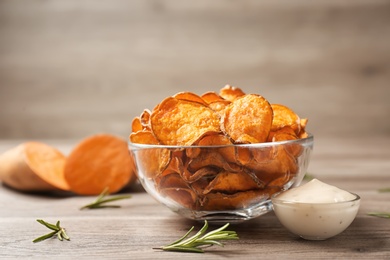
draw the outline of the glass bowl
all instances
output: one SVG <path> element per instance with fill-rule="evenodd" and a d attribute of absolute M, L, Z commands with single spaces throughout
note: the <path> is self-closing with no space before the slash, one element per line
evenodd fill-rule
<path fill-rule="evenodd" d="M 356 216 L 360 205 L 360 198 L 358 194 L 350 193 L 354 196 L 352 199 L 345 201 L 340 201 L 328 203 L 312 203 L 294 202 L 278 198 L 278 193 L 272 196 L 272 201 L 275 214 L 283 226 L 291 232 L 307 240 L 325 240 L 341 233 L 352 223 Z"/>
<path fill-rule="evenodd" d="M 214 146 L 175 146 L 129 143 L 129 149 L 136 165 L 136 171 L 139 181 L 147 192 L 158 201 L 174 212 L 186 218 L 200 221 L 219 222 L 240 222 L 260 216 L 272 210 L 271 196 L 278 192 L 287 190 L 300 184 L 306 172 L 313 147 L 313 137 L 310 133 L 307 138 L 293 140 L 252 144 L 241 144 Z"/>

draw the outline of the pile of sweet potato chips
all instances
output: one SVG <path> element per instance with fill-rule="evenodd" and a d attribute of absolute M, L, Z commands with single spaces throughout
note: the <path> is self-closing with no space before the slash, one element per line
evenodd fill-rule
<path fill-rule="evenodd" d="M 302 147 L 296 142 L 273 145 L 273 142 L 298 139 L 308 137 L 305 128 L 308 119 L 302 119 L 288 107 L 278 104 L 271 104 L 259 94 L 246 94 L 239 88 L 227 85 L 218 92 L 208 92 L 200 96 L 190 92 L 181 92 L 165 99 L 151 111 L 146 110 L 132 121 L 131 143 L 158 145 L 164 146 L 159 148 L 135 149 L 138 171 L 142 171 L 148 180 L 152 181 L 159 192 L 187 208 L 194 210 L 223 210 L 240 209 L 267 199 L 273 194 L 281 190 L 298 172 L 298 159 L 302 152 Z"/>

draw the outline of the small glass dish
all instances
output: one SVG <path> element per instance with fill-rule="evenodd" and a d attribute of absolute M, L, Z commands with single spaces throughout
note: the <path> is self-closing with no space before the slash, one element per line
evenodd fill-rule
<path fill-rule="evenodd" d="M 138 179 L 146 191 L 159 202 L 174 212 L 186 218 L 200 221 L 237 223 L 260 216 L 272 210 L 271 196 L 278 192 L 287 190 L 300 184 L 306 172 L 313 147 L 313 137 L 310 133 L 307 138 L 286 141 L 249 144 L 209 146 L 175 146 L 129 143 L 129 151 L 135 162 Z"/>
<path fill-rule="evenodd" d="M 275 214 L 283 226 L 292 233 L 297 235 L 306 240 L 325 240 L 341 233 L 352 223 L 356 216 L 360 206 L 360 196 L 351 192 L 354 198 L 350 200 L 326 203 L 312 203 L 294 202 L 278 198 L 279 193 L 273 195 L 271 198 Z"/>

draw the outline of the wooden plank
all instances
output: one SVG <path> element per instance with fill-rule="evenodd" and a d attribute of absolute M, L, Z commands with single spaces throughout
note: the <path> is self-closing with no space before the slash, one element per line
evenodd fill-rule
<path fill-rule="evenodd" d="M 164 259 L 178 257 L 185 259 L 198 259 L 200 255 L 159 251 L 153 248 L 167 244 L 177 239 L 193 225 L 199 228 L 202 224 L 182 218 L 159 204 L 141 189 L 135 189 L 124 191 L 133 195 L 131 199 L 119 202 L 122 207 L 118 209 L 90 210 L 78 210 L 81 206 L 91 201 L 93 197 L 66 196 L 64 195 L 50 196 L 42 194 L 24 194 L 0 185 L 0 230 L 1 234 L 0 245 L 0 258 L 9 259 L 19 258 L 40 259 L 74 257 L 85 259 L 98 258 L 133 259 Z M 388 219 L 372 217 L 366 214 L 371 211 L 390 211 L 390 193 L 379 193 L 377 188 L 390 186 L 389 172 L 390 168 L 389 151 L 385 146 L 378 147 L 375 142 L 361 142 L 367 146 L 357 150 L 352 139 L 346 140 L 329 139 L 319 143 L 317 150 L 318 156 L 313 157 L 311 165 L 314 173 L 320 172 L 319 178 L 324 181 L 357 193 L 362 197 L 361 206 L 356 219 L 346 231 L 335 237 L 324 241 L 307 241 L 296 237 L 283 228 L 272 212 L 258 218 L 229 227 L 240 235 L 240 240 L 228 242 L 224 248 L 214 247 L 208 248 L 202 259 L 223 259 L 232 257 L 242 259 L 255 258 L 270 259 L 281 258 L 308 259 L 323 258 L 352 259 L 386 259 L 390 257 L 390 227 Z M 32 240 L 36 237 L 47 233 L 47 229 L 35 221 L 39 218 L 54 222 L 59 219 L 71 238 L 71 241 L 60 241 L 53 239 L 34 244 Z M 353 167 L 357 175 L 348 174 L 344 175 L 344 157 L 348 158 L 347 164 Z M 13 146 L 13 142 L 0 142 L 0 152 Z M 377 155 L 375 160 L 369 160 L 362 163 L 367 154 Z M 331 166 L 340 174 L 330 174 L 324 169 Z M 333 154 L 333 145 L 336 141 L 340 149 L 337 154 Z M 58 143 L 63 150 L 70 145 L 63 141 Z M 371 169 L 374 174 L 366 173 L 366 169 Z M 384 145 L 390 140 L 382 139 Z"/>

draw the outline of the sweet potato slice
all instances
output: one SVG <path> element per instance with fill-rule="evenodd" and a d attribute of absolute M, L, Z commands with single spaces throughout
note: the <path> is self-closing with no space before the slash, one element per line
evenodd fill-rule
<path fill-rule="evenodd" d="M 191 145 L 194 143 L 205 134 L 209 132 L 220 132 L 219 123 L 219 116 L 211 109 L 197 102 L 176 99 L 172 97 L 167 97 L 158 107 L 158 109 L 153 111 L 151 117 L 151 122 L 152 130 L 156 137 L 162 144 L 169 145 Z"/>
<path fill-rule="evenodd" d="M 224 110 L 231 102 L 232 101 L 224 100 L 220 100 L 222 101 L 217 101 L 213 102 L 208 105 L 210 108 L 221 116 L 223 116 Z"/>
<path fill-rule="evenodd" d="M 30 192 L 31 191 L 44 191 L 67 190 L 70 188 L 64 178 L 63 168 L 65 163 L 66 157 L 58 150 L 46 144 L 38 142 L 27 142 L 7 151 L 0 156 L 0 180 L 5 184 L 17 190 Z"/>
<path fill-rule="evenodd" d="M 229 85 L 224 85 L 226 86 L 219 90 L 221 91 L 220 92 L 219 95 L 225 99 L 230 101 L 234 101 L 237 98 L 245 95 L 244 90 L 243 92 L 240 88 Z"/>
<path fill-rule="evenodd" d="M 206 195 L 199 200 L 199 206 L 198 210 L 232 210 L 245 208 L 251 205 L 253 205 L 263 201 L 269 198 L 269 197 L 278 190 L 275 188 L 265 188 L 267 189 L 262 189 L 245 191 L 237 192 L 233 194 L 227 194 L 220 192 L 214 193 L 210 193 Z"/>
<path fill-rule="evenodd" d="M 210 91 L 208 92 L 207 92 L 201 95 L 201 98 L 208 104 L 219 101 L 224 101 L 226 100 L 215 92 L 211 91 Z"/>
<path fill-rule="evenodd" d="M 158 141 L 152 132 L 147 130 L 144 131 L 140 130 L 142 131 L 132 132 L 129 137 L 129 138 L 132 143 L 147 144 L 151 144 L 158 145 L 159 143 Z"/>
<path fill-rule="evenodd" d="M 256 94 L 248 94 L 234 100 L 232 103 L 225 108 L 224 115 L 221 127 L 223 131 L 227 134 L 237 143 L 258 143 L 266 141 L 270 131 L 272 123 L 273 114 L 271 106 L 265 98 Z"/>
<path fill-rule="evenodd" d="M 134 117 L 131 124 L 131 128 L 132 132 L 136 132 L 144 130 L 143 129 L 143 128 L 140 117 Z"/>
<path fill-rule="evenodd" d="M 173 97 L 180 100 L 185 100 L 194 102 L 198 102 L 199 103 L 207 106 L 207 104 L 201 97 L 194 93 L 190 92 L 180 92 L 176 94 Z"/>
<path fill-rule="evenodd" d="M 301 125 L 300 124 L 300 119 L 298 115 L 293 111 L 291 109 L 284 105 L 278 104 L 271 104 L 271 105 L 273 112 L 273 119 L 271 129 L 271 131 L 276 131 L 286 126 L 288 126 L 292 128 L 296 134 L 299 134 Z"/>
<path fill-rule="evenodd" d="M 237 192 L 250 190 L 255 189 L 263 188 L 264 186 L 257 180 L 256 176 L 251 176 L 243 172 L 228 172 L 224 171 L 219 173 L 209 184 L 204 190 L 204 194 L 212 192 L 217 192 L 217 191 L 229 194 L 235 193 Z"/>
<path fill-rule="evenodd" d="M 72 150 L 65 163 L 64 172 L 65 178 L 69 185 L 71 191 L 80 195 L 99 195 L 106 187 L 109 193 L 114 193 L 119 191 L 135 179 L 135 171 L 134 162 L 130 155 L 126 141 L 118 137 L 107 134 L 98 134 L 87 138 L 83 140 Z"/>
<path fill-rule="evenodd" d="M 196 205 L 196 201 L 197 197 L 195 193 L 188 185 L 180 176 L 179 174 L 173 172 L 162 176 L 156 181 L 158 186 L 158 190 L 165 196 L 175 201 L 181 205 L 187 208 L 192 208 Z"/>

